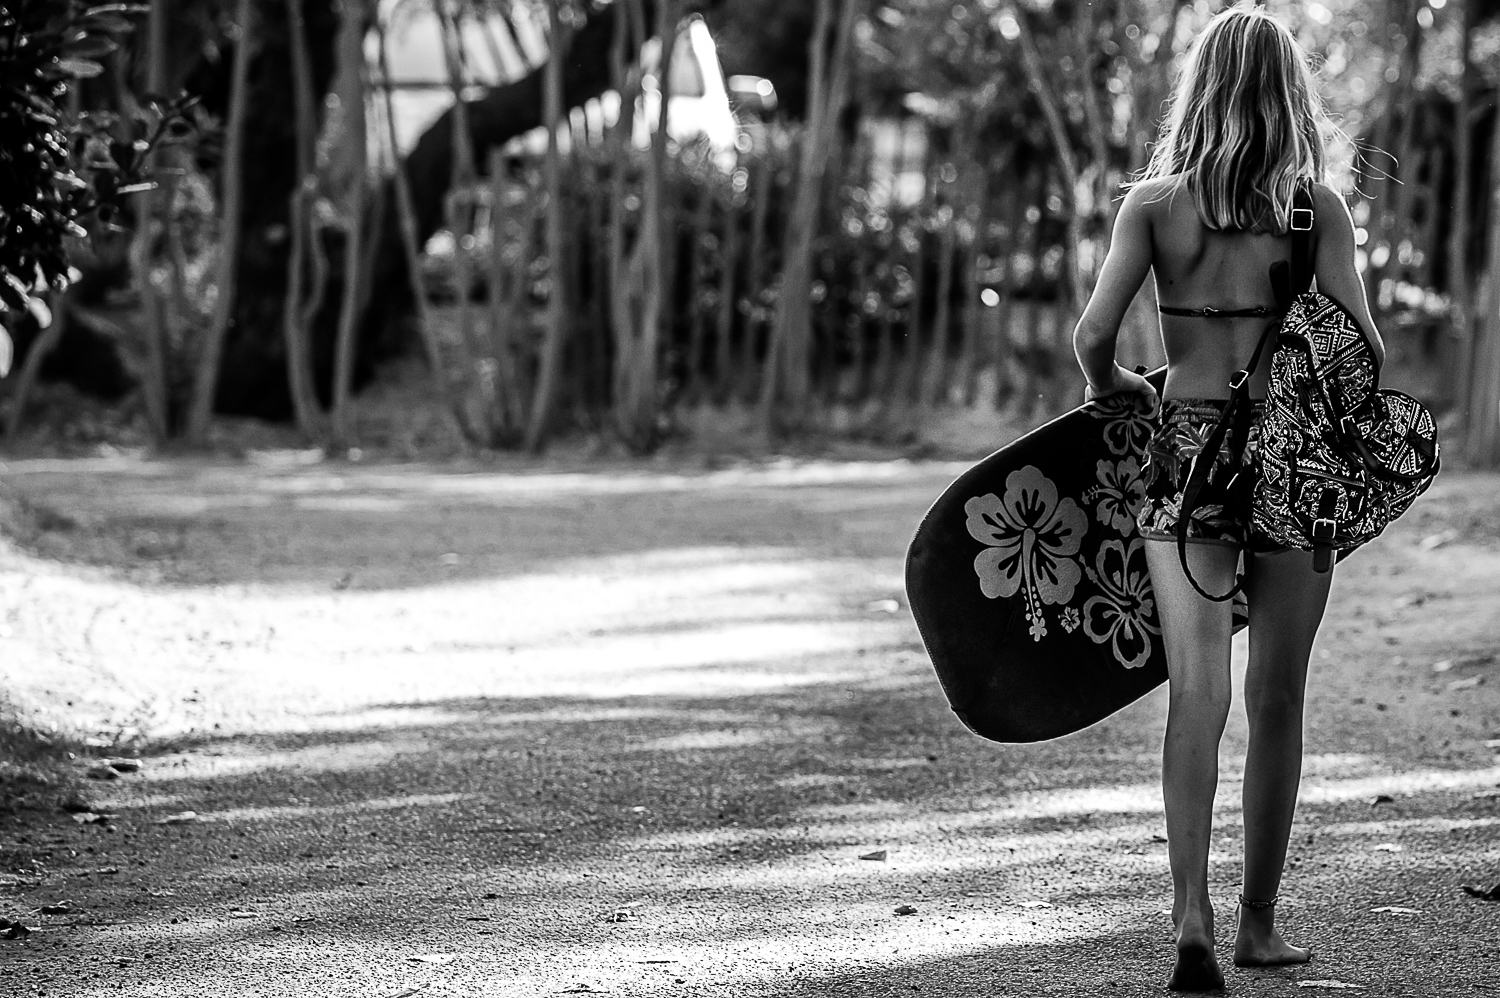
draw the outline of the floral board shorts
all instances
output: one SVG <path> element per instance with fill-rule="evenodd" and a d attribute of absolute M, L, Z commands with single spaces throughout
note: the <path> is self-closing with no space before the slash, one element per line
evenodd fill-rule
<path fill-rule="evenodd" d="M 1148 539 L 1175 541 L 1184 495 L 1193 459 L 1201 452 L 1227 404 L 1225 400 L 1190 398 L 1162 399 L 1159 426 L 1147 444 L 1144 476 L 1146 498 L 1137 518 L 1140 535 Z M 1188 528 L 1188 542 L 1218 544 L 1262 553 L 1280 548 L 1252 535 L 1249 519 L 1250 497 L 1253 486 L 1251 467 L 1258 448 L 1265 407 L 1264 400 L 1253 400 L 1247 440 L 1241 445 L 1231 427 L 1209 473 Z"/>

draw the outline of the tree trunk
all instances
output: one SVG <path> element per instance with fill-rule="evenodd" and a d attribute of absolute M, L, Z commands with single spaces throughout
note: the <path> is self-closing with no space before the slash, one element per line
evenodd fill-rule
<path fill-rule="evenodd" d="M 1170 10 L 1163 32 L 1156 36 L 1156 46 L 1148 55 L 1144 48 L 1136 48 L 1140 59 L 1138 67 L 1139 83 L 1132 87 L 1133 105 L 1133 139 L 1129 153 L 1129 170 L 1133 174 L 1145 167 L 1151 144 L 1158 135 L 1160 124 L 1159 120 L 1170 82 L 1170 66 L 1175 53 L 1177 26 L 1183 10 L 1190 6 L 1189 0 L 1171 0 Z M 1143 31 L 1140 37 L 1143 43 L 1150 35 Z"/>
<path fill-rule="evenodd" d="M 752 171 L 750 180 L 751 212 L 751 238 L 748 255 L 748 272 L 745 296 L 747 307 L 740 348 L 739 366 L 736 375 L 736 394 L 747 403 L 756 397 L 757 347 L 764 324 L 759 316 L 765 291 L 766 257 L 765 249 L 771 202 L 776 182 L 775 169 L 764 163 Z M 769 345 L 762 363 L 768 368 L 770 363 Z M 762 371 L 762 378 L 769 376 L 768 371 Z"/>
<path fill-rule="evenodd" d="M 248 107 L 248 73 L 254 34 L 254 13 L 252 0 L 239 0 L 237 8 L 238 35 L 232 72 L 230 108 L 226 129 L 222 179 L 220 249 L 217 284 L 213 315 L 198 357 L 187 429 L 187 439 L 198 446 L 205 442 L 212 416 L 224 342 L 234 313 L 242 214 L 245 123 Z"/>
<path fill-rule="evenodd" d="M 368 5 L 362 0 L 344 0 L 338 55 L 345 77 L 341 97 L 344 152 L 349 158 L 345 180 L 351 184 L 346 205 L 347 217 L 343 256 L 343 291 L 334 354 L 332 394 L 332 416 L 333 440 L 344 449 L 357 442 L 351 400 L 356 339 L 366 282 L 364 271 L 367 191 L 368 183 L 364 38 L 369 24 Z"/>
<path fill-rule="evenodd" d="M 988 219 L 988 172 L 980 162 L 970 160 L 966 166 L 967 183 L 965 214 L 972 230 L 963 246 L 963 266 L 962 311 L 963 345 L 959 365 L 963 388 L 963 405 L 973 406 L 977 395 L 979 369 L 987 359 L 982 354 L 985 344 L 981 333 L 983 305 L 980 298 L 981 292 L 978 261 L 986 242 Z"/>
<path fill-rule="evenodd" d="M 1500 466 L 1500 167 L 1500 122 L 1496 124 L 1491 144 L 1490 157 L 1491 168 L 1489 218 L 1484 287 L 1474 355 L 1474 373 L 1468 406 L 1469 420 L 1464 449 L 1467 460 L 1474 466 L 1488 469 Z"/>
<path fill-rule="evenodd" d="M 559 129 L 563 122 L 563 63 L 567 53 L 566 29 L 560 10 L 561 0 L 549 0 L 550 54 L 546 69 L 544 120 L 549 133 L 545 169 L 547 191 L 546 238 L 550 274 L 546 330 L 535 393 L 525 440 L 526 449 L 534 453 L 542 450 L 558 387 L 567 335 L 566 266 L 565 227 Z"/>
<path fill-rule="evenodd" d="M 701 398 L 703 382 L 702 371 L 705 333 L 708 323 L 708 316 L 702 301 L 706 284 L 705 278 L 708 271 L 713 215 L 712 177 L 699 184 L 697 209 L 691 222 L 689 260 L 690 272 L 688 281 L 689 339 L 683 385 L 683 396 L 689 403 L 697 403 Z"/>
<path fill-rule="evenodd" d="M 452 379 L 450 390 L 457 396 L 456 404 L 462 412 L 473 385 L 478 387 L 486 430 L 479 435 L 484 444 L 509 443 L 502 432 L 506 421 L 499 415 L 496 371 L 486 359 L 486 344 L 478 339 L 473 305 L 472 230 L 475 213 L 477 166 L 463 96 L 468 76 L 462 43 L 461 22 L 462 8 L 450 6 L 455 0 L 439 0 L 435 6 L 441 34 L 445 66 L 454 103 L 451 109 L 456 124 L 451 133 L 451 172 L 444 201 L 445 218 L 454 240 L 454 252 L 459 351 L 458 376 Z"/>
<path fill-rule="evenodd" d="M 732 187 L 728 190 L 723 210 L 724 237 L 720 243 L 720 275 L 716 331 L 713 389 L 712 396 L 714 401 L 721 404 L 727 400 L 733 388 L 731 341 L 737 297 L 736 277 L 739 261 L 740 216 L 735 192 Z"/>
<path fill-rule="evenodd" d="M 64 295 L 55 292 L 50 295 L 49 307 L 52 320 L 31 343 L 13 390 L 9 416 L 5 429 L 5 440 L 12 444 L 18 439 L 29 397 L 37 382 L 42 365 L 55 348 L 66 330 L 69 319 L 68 308 Z"/>
<path fill-rule="evenodd" d="M 782 260 L 782 282 L 760 401 L 761 430 L 769 436 L 778 420 L 787 428 L 796 429 L 805 419 L 810 390 L 811 302 L 814 239 L 820 218 L 826 166 L 840 113 L 847 100 L 854 25 L 860 0 L 842 0 L 836 24 L 834 18 L 834 0 L 818 0 L 817 17 L 809 45 L 810 71 L 809 111 L 803 130 L 795 198 L 786 227 Z M 827 40 L 832 31 L 835 39 L 831 63 L 827 53 Z"/>
<path fill-rule="evenodd" d="M 1076 47 L 1074 58 L 1079 72 L 1079 87 L 1091 157 L 1091 217 L 1102 221 L 1106 240 L 1114 210 L 1112 195 L 1114 180 L 1110 159 L 1109 124 L 1100 103 L 1094 80 L 1094 60 L 1099 49 L 1094 5 L 1079 5 L 1074 12 Z M 1103 258 L 1096 256 L 1093 266 L 1095 273 Z"/>
<path fill-rule="evenodd" d="M 130 250 L 130 258 L 138 296 L 143 307 L 142 328 L 147 353 L 142 388 L 147 418 L 156 443 L 164 443 L 171 433 L 165 338 L 168 304 L 152 282 L 155 236 L 154 227 L 165 220 L 171 208 L 161 191 L 152 189 L 136 196 L 135 231 Z M 167 0 L 151 0 L 147 28 L 147 89 L 154 93 L 165 93 L 167 76 L 168 17 Z M 159 152 L 152 151 L 147 170 L 153 170 L 159 162 Z"/>
<path fill-rule="evenodd" d="M 625 404 L 632 369 L 636 328 L 631 306 L 630 284 L 632 272 L 627 255 L 627 182 L 631 160 L 636 102 L 640 94 L 641 74 L 639 67 L 629 69 L 629 54 L 643 28 L 637 30 L 633 6 L 625 0 L 618 0 L 620 9 L 615 18 L 615 40 L 609 52 L 615 90 L 621 95 L 617 120 L 605 136 L 607 151 L 612 164 L 608 201 L 607 299 L 610 331 L 614 345 L 610 393 L 617 429 L 625 437 L 629 421 Z"/>
<path fill-rule="evenodd" d="M 946 402 L 950 346 L 952 327 L 951 303 L 956 245 L 957 213 L 952 210 L 950 191 L 948 223 L 943 227 L 940 239 L 935 309 L 931 349 L 921 391 L 921 404 L 923 409 L 931 409 Z"/>
<path fill-rule="evenodd" d="M 615 421 L 617 431 L 628 447 L 639 454 L 657 446 L 657 367 L 664 298 L 669 287 L 665 267 L 666 208 L 661 191 L 670 105 L 665 86 L 675 46 L 675 24 L 667 0 L 658 3 L 656 31 L 662 46 L 658 87 L 663 96 L 650 150 L 644 159 L 640 216 L 637 238 L 627 263 L 625 283 L 620 287 L 618 313 L 628 317 L 621 331 Z M 638 45 L 643 39 L 647 24 L 645 4 L 638 0 L 625 0 Z"/>
<path fill-rule="evenodd" d="M 920 374 L 922 361 L 923 333 L 922 312 L 926 288 L 926 261 L 925 228 L 922 217 L 929 199 L 933 196 L 934 184 L 927 166 L 924 179 L 923 200 L 913 207 L 912 216 L 915 244 L 910 260 L 913 283 L 913 296 L 908 306 L 904 327 L 904 347 L 898 384 L 893 398 L 903 406 L 917 400 L 920 389 Z"/>
<path fill-rule="evenodd" d="M 1473 107 L 1475 72 L 1471 43 L 1475 23 L 1474 0 L 1462 0 L 1460 54 L 1462 65 L 1455 115 L 1454 146 L 1454 192 L 1450 215 L 1450 236 L 1447 252 L 1447 280 L 1451 311 L 1448 380 L 1454 387 L 1460 427 L 1468 427 L 1469 414 L 1474 312 L 1474 297 L 1469 263 L 1470 221 L 1472 210 L 1472 169 Z"/>
<path fill-rule="evenodd" d="M 396 204 L 395 221 L 398 226 L 405 265 L 405 278 L 415 308 L 419 334 L 422 341 L 436 398 L 451 404 L 457 425 L 470 443 L 480 443 L 480 437 L 470 425 L 463 411 L 462 398 L 450 388 L 425 287 L 421 264 L 417 222 L 407 175 L 403 169 L 397 147 L 394 116 L 389 85 L 391 79 L 384 23 L 378 16 L 375 20 L 381 76 L 386 85 L 382 100 L 385 112 L 385 123 L 392 155 L 393 175 L 391 183 Z M 372 286 L 374 282 L 372 264 L 370 271 Z M 388 218 L 393 213 L 383 212 Z"/>
<path fill-rule="evenodd" d="M 1079 263 L 1077 251 L 1083 237 L 1078 194 L 1080 172 L 1067 124 L 1056 95 L 1043 66 L 1030 25 L 1029 15 L 1018 7 L 1015 18 L 1022 31 L 1019 36 L 1025 70 L 1032 90 L 1043 112 L 1061 176 L 1066 211 L 1067 239 L 1065 246 L 1064 287 L 1075 310 L 1081 311 L 1087 300 L 1087 289 Z"/>
<path fill-rule="evenodd" d="M 491 191 L 491 227 L 492 231 L 490 267 L 487 275 L 491 349 L 495 356 L 495 388 L 498 399 L 497 417 L 502 421 L 499 432 L 502 440 L 510 441 L 518 437 L 524 424 L 526 406 L 518 373 L 521 346 L 516 335 L 518 310 L 510 306 L 516 296 L 508 286 L 513 283 L 506 264 L 504 218 L 505 183 L 503 158 L 498 149 L 492 149 L 489 164 Z"/>
<path fill-rule="evenodd" d="M 322 417 L 312 380 L 308 336 L 310 318 L 316 314 L 321 298 L 327 263 L 321 257 L 320 234 L 314 222 L 312 209 L 316 196 L 315 158 L 316 122 L 310 60 L 307 49 L 300 0 L 287 0 L 296 123 L 296 152 L 299 180 L 291 196 L 291 251 L 288 264 L 288 281 L 283 318 L 286 341 L 288 382 L 298 428 L 310 439 L 321 442 L 324 436 Z M 313 288 L 307 302 L 302 301 L 304 267 L 307 256 L 313 257 Z"/>

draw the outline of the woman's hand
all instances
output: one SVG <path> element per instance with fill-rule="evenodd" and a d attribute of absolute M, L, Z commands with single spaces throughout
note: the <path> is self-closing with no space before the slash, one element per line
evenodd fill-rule
<path fill-rule="evenodd" d="M 1144 376 L 1128 370 L 1115 363 L 1112 367 L 1110 380 L 1102 385 L 1089 384 L 1085 391 L 1085 402 L 1121 393 L 1128 392 L 1140 394 L 1145 400 L 1150 411 L 1155 411 L 1159 402 L 1157 391 Z"/>

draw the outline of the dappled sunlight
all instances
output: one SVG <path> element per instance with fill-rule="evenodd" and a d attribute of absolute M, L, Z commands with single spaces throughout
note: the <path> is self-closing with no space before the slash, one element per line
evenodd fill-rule
<path fill-rule="evenodd" d="M 440 807 L 473 798 L 473 795 L 450 793 L 446 794 L 425 794 L 368 800 L 338 804 L 300 804 L 272 805 L 230 809 L 199 814 L 200 820 L 230 822 L 283 820 L 319 816 L 348 815 L 427 807 Z"/>
<path fill-rule="evenodd" d="M 397 756 L 430 750 L 433 744 L 425 739 L 407 739 L 399 736 L 383 735 L 377 738 L 312 745 L 269 752 L 256 750 L 254 746 L 220 743 L 212 750 L 157 758 L 154 765 L 144 770 L 140 776 L 146 783 L 239 775 L 274 769 L 298 770 L 327 773 L 369 768 L 380 765 Z"/>
<path fill-rule="evenodd" d="M 231 712 L 214 718 L 217 732 L 314 730 L 349 726 L 361 711 L 392 701 L 413 706 L 462 694 L 514 698 L 749 693 L 841 680 L 856 682 L 869 673 L 855 653 L 912 645 L 915 633 L 905 615 L 869 614 L 870 573 L 851 561 L 794 559 L 773 549 L 686 548 L 603 558 L 510 579 L 452 582 L 406 593 L 352 592 L 341 594 L 205 590 L 188 599 L 99 579 L 80 579 L 55 570 L 41 575 L 0 574 L 0 591 L 43 591 L 16 620 L 0 672 L 24 696 L 40 676 L 53 685 L 59 657 L 79 674 L 73 717 L 90 705 L 99 717 L 149 710 L 157 736 L 184 734 L 208 727 L 198 703 L 232 704 Z M 144 650 L 127 672 L 115 668 L 121 649 Z M 390 716 L 391 725 L 413 724 Z"/>
<path fill-rule="evenodd" d="M 70 897 L 85 914 L 52 919 L 21 954 L 39 976 L 69 943 L 110 974 L 81 980 L 75 994 L 195 995 L 202 981 L 178 968 L 212 962 L 230 988 L 252 993 L 271 976 L 293 993 L 325 994 L 329 979 L 359 993 L 527 996 L 582 989 L 642 998 L 675 992 L 817 998 L 830 994 L 981 993 L 943 982 L 992 982 L 994 994 L 1061 994 L 1033 984 L 1061 961 L 1100 967 L 1123 995 L 1158 986 L 1167 968 L 1170 890 L 1159 777 L 1165 687 L 1096 726 L 1052 742 L 1002 747 L 974 737 L 950 714 L 901 598 L 901 552 L 922 488 L 893 497 L 883 482 L 713 491 L 731 510 L 704 514 L 706 490 L 563 495 L 553 506 L 478 476 L 470 540 L 494 533 L 495 552 L 537 543 L 538 560 L 513 561 L 445 534 L 456 506 L 431 505 L 429 544 L 399 585 L 360 585 L 361 561 L 318 533 L 336 523 L 384 521 L 381 511 L 296 511 L 294 502 L 407 501 L 412 493 L 333 484 L 344 474 L 302 469 L 273 490 L 241 489 L 292 513 L 284 556 L 307 558 L 307 572 L 223 584 L 159 585 L 0 551 L 0 597 L 11 601 L 0 682 L 112 734 L 129 726 L 151 737 L 142 772 L 97 787 L 91 798 L 118 830 L 59 817 L 44 830 L 51 867 L 12 888 L 29 906 Z M 1335 610 L 1315 677 L 1305 776 L 1283 893 L 1291 926 L 1328 958 L 1317 974 L 1370 985 L 1357 954 L 1393 951 L 1387 923 L 1350 927 L 1347 914 L 1393 905 L 1419 910 L 1469 954 L 1500 908 L 1465 906 L 1455 887 L 1500 862 L 1499 767 L 1483 744 L 1494 686 L 1474 683 L 1458 699 L 1425 663 L 1462 653 L 1420 644 L 1392 624 L 1369 628 L 1348 604 Z M 1246 731 L 1238 699 L 1224 743 L 1209 879 L 1216 903 L 1232 903 L 1241 873 L 1240 799 Z M 576 522 L 595 539 L 634 529 L 626 544 L 546 552 L 537 535 Z M 1306 973 L 1239 977 L 1240 993 L 1278 995 Z M 1367 557 L 1408 564 L 1410 544 L 1397 538 Z M 1234 647 L 1235 689 L 1243 691 L 1244 637 Z M 760 520 L 755 534 L 725 535 L 743 519 Z M 147 479 L 152 488 L 183 490 L 181 479 Z M 1395 665 L 1392 637 L 1418 670 Z M 155 824 L 189 810 L 196 820 Z"/>
<path fill-rule="evenodd" d="M 1500 765 L 1478 770 L 1430 770 L 1396 773 L 1343 780 L 1317 778 L 1304 782 L 1298 801 L 1314 804 L 1368 800 L 1377 795 L 1404 795 L 1441 790 L 1452 791 L 1472 791 L 1500 786 Z"/>

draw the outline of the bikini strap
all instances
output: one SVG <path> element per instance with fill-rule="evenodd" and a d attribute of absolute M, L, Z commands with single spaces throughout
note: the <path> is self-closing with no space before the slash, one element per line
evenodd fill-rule
<path fill-rule="evenodd" d="M 1212 307 L 1194 308 L 1183 308 L 1164 305 L 1159 305 L 1159 312 L 1166 315 L 1215 318 L 1267 317 L 1277 314 L 1277 309 L 1268 306 L 1234 309 L 1223 309 Z"/>

